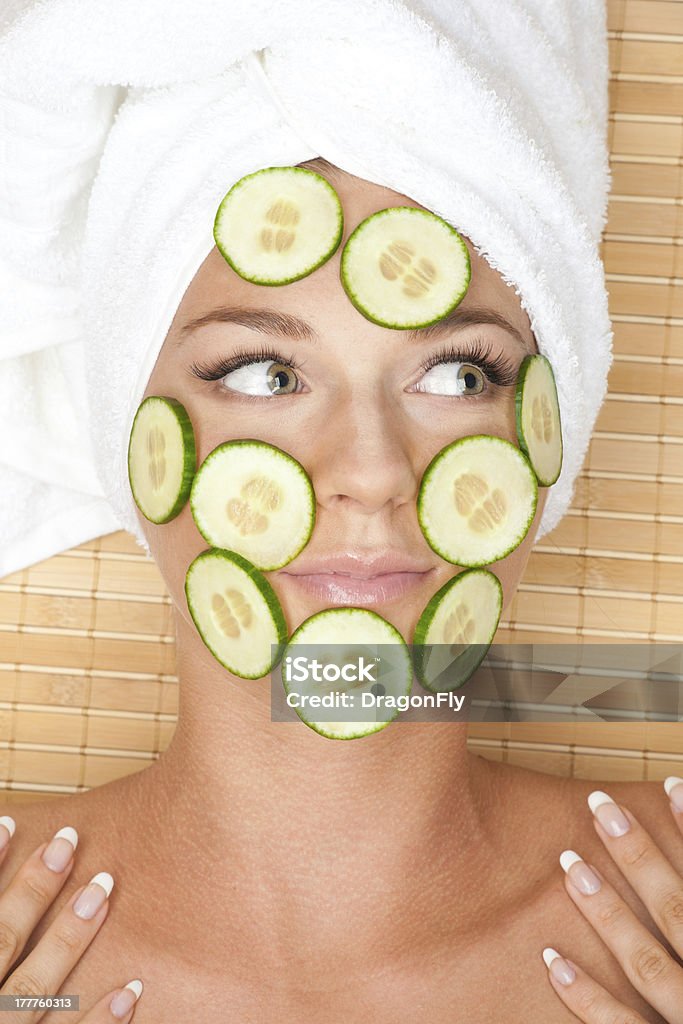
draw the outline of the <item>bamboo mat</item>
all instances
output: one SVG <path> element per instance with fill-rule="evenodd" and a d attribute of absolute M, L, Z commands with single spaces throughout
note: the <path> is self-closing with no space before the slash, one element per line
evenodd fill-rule
<path fill-rule="evenodd" d="M 610 0 L 608 7 L 611 81 L 609 131 L 613 184 L 603 248 L 615 335 L 615 356 L 609 386 L 571 508 L 564 520 L 535 546 L 518 591 L 500 625 L 495 642 L 623 642 L 683 640 L 683 178 L 683 3 L 654 0 Z M 170 601 L 156 566 L 124 531 L 102 537 L 0 580 L 0 786 L 4 802 L 24 802 L 88 789 L 147 766 L 168 745 L 176 725 L 177 697 Z M 569 725 L 534 723 L 470 724 L 469 747 L 484 756 L 556 774 L 599 779 L 658 779 L 683 772 L 683 724 L 594 722 Z"/>

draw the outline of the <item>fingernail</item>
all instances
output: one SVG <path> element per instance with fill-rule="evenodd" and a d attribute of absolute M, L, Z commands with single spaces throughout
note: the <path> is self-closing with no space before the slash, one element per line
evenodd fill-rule
<path fill-rule="evenodd" d="M 590 809 L 601 825 L 610 836 L 618 837 L 630 830 L 630 822 L 610 796 L 602 791 L 596 790 L 589 794 L 588 801 Z"/>
<path fill-rule="evenodd" d="M 677 810 L 683 812 L 683 778 L 672 776 L 668 776 L 664 782 L 664 787 L 667 795 Z"/>
<path fill-rule="evenodd" d="M 560 856 L 560 864 L 574 886 L 582 893 L 588 895 L 593 894 L 601 888 L 601 882 L 597 876 L 578 854 L 571 850 L 565 850 Z"/>
<path fill-rule="evenodd" d="M 546 947 L 542 953 L 544 961 L 546 965 L 557 980 L 564 985 L 568 985 L 575 980 L 576 972 L 566 960 L 562 958 L 558 952 L 551 947 Z"/>
<path fill-rule="evenodd" d="M 78 834 L 74 828 L 67 826 L 57 831 L 41 857 L 47 867 L 58 873 L 64 870 L 71 860 L 78 842 Z"/>
<path fill-rule="evenodd" d="M 73 905 L 73 912 L 83 919 L 91 919 L 97 912 L 111 893 L 114 883 L 113 877 L 108 872 L 100 872 L 93 877 Z"/>
<path fill-rule="evenodd" d="M 138 1001 L 143 989 L 143 985 L 139 978 L 131 981 L 119 992 L 113 997 L 110 1003 L 110 1007 L 111 1011 L 115 1017 L 123 1018 L 127 1015 L 132 1007 Z"/>
<path fill-rule="evenodd" d="M 0 829 L 0 851 L 4 848 L 14 834 L 16 826 L 14 819 L 10 816 L 4 815 L 6 816 L 0 816 L 0 825 L 4 825 L 4 829 Z"/>

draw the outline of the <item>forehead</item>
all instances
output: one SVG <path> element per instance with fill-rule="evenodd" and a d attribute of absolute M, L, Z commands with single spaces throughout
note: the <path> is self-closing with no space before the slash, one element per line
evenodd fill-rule
<path fill-rule="evenodd" d="M 335 189 L 341 201 L 344 214 L 344 232 L 338 249 L 328 261 L 308 276 L 286 286 L 268 287 L 247 282 L 237 275 L 214 247 L 195 275 L 180 304 L 174 325 L 197 317 L 226 301 L 254 308 L 260 306 L 278 307 L 294 313 L 299 306 L 312 302 L 320 308 L 321 304 L 337 315 L 347 301 L 338 277 L 342 250 L 349 236 L 362 220 L 380 210 L 393 206 L 423 207 L 408 196 L 351 174 L 319 158 L 299 164 L 322 175 Z M 470 255 L 472 274 L 468 290 L 460 305 L 460 309 L 491 307 L 499 311 L 535 349 L 535 345 L 529 319 L 515 291 L 475 248 L 470 239 L 462 234 Z"/>

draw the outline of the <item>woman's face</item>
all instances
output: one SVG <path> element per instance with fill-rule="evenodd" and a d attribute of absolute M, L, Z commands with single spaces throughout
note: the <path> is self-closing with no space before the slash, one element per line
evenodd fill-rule
<path fill-rule="evenodd" d="M 328 178 L 341 199 L 345 220 L 343 240 L 334 256 L 307 277 L 286 286 L 270 287 L 248 283 L 236 274 L 215 247 L 199 269 L 182 300 L 144 393 L 177 398 L 186 408 L 195 431 L 199 465 L 218 444 L 234 438 L 257 438 L 287 451 L 307 469 L 317 498 L 317 524 L 306 548 L 283 569 L 266 573 L 282 604 L 290 633 L 309 615 L 334 605 L 361 606 L 377 611 L 396 626 L 410 643 L 416 622 L 431 596 L 462 567 L 447 563 L 430 548 L 419 529 L 415 504 L 422 476 L 432 457 L 449 442 L 470 434 L 498 435 L 516 444 L 514 382 L 523 356 L 537 351 L 530 324 L 516 294 L 466 240 L 473 270 L 468 292 L 456 311 L 458 321 L 439 332 L 429 327 L 414 333 L 383 328 L 362 317 L 345 294 L 339 278 L 341 250 L 351 231 L 369 214 L 391 206 L 420 206 L 407 197 L 338 170 Z M 192 559 L 208 546 L 193 522 L 189 502 L 175 520 L 157 527 L 138 514 L 152 552 L 178 610 L 193 627 L 184 595 L 185 574 Z M 501 580 L 507 607 L 526 564 L 545 501 L 546 489 L 539 488 L 536 516 L 521 546 L 489 567 Z M 480 361 L 482 351 L 509 383 L 497 385 Z M 478 314 L 508 320 L 513 332 L 495 322 L 475 323 Z M 238 358 L 243 366 L 227 370 L 222 364 Z M 215 371 L 216 381 L 195 375 Z"/>

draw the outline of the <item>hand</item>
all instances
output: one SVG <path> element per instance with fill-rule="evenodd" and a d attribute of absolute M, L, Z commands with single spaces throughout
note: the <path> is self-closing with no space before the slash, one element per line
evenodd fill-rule
<path fill-rule="evenodd" d="M 112 876 L 104 871 L 96 875 L 87 886 L 81 886 L 58 914 L 30 953 L 12 973 L 8 972 L 21 954 L 31 933 L 64 885 L 72 870 L 78 837 L 75 829 L 66 827 L 59 830 L 50 843 L 43 843 L 28 857 L 0 896 L 0 996 L 42 997 L 55 995 L 102 925 L 108 913 L 108 897 L 114 884 Z M 129 1024 L 143 984 L 137 980 L 128 987 L 111 991 L 79 1018 L 80 1024 Z M 41 1019 L 51 1009 L 47 1007 L 7 1009 L 0 1014 L 3 1024 L 30 1024 Z M 0 869 L 16 827 L 12 817 L 0 816 Z"/>
<path fill-rule="evenodd" d="M 683 968 L 665 947 L 658 942 L 614 889 L 594 867 L 586 864 L 574 851 L 565 850 L 559 859 L 565 872 L 565 888 L 575 904 L 615 955 L 632 985 L 668 1024 L 683 1024 Z M 628 809 L 619 806 L 603 791 L 594 791 L 588 798 L 596 831 L 610 855 L 649 911 L 652 919 L 677 956 L 683 956 L 683 879 Z M 542 951 L 552 986 L 567 1007 L 585 1024 L 646 1024 L 641 1015 L 621 1003 L 574 963 L 549 947 Z M 683 835 L 683 779 L 671 776 L 664 783 L 678 828 Z"/>

